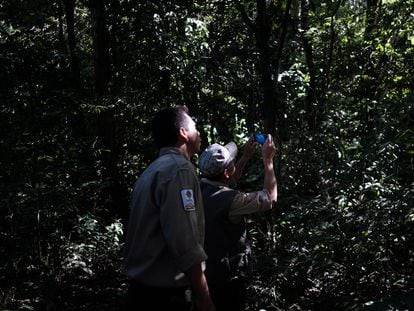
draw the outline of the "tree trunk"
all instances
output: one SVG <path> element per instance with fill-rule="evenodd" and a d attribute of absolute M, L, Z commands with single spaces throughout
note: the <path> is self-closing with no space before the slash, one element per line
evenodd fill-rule
<path fill-rule="evenodd" d="M 120 149 L 119 142 L 122 140 L 116 136 L 116 129 L 115 108 L 109 107 L 105 107 L 104 111 L 98 115 L 98 134 L 102 141 L 102 147 L 106 150 L 103 154 L 102 161 L 102 175 L 103 181 L 107 183 L 109 197 L 107 203 L 110 210 L 118 213 L 121 217 L 126 218 L 128 214 L 128 194 L 125 186 L 121 181 L 121 175 L 118 168 Z M 100 100 L 104 101 L 106 96 L 110 94 L 111 71 L 110 54 L 110 37 L 106 26 L 107 20 L 105 9 L 105 5 L 103 0 L 90 0 L 89 4 L 92 16 L 93 32 L 94 60 L 95 86 L 95 90 L 96 94 Z"/>
<path fill-rule="evenodd" d="M 74 14 L 75 8 L 75 0 L 63 0 L 66 19 L 67 31 L 68 50 L 70 66 L 70 70 L 69 79 L 71 87 L 76 88 L 74 89 L 79 89 L 81 85 L 80 72 L 79 60 L 78 60 L 76 43 L 75 30 L 75 18 Z"/>
<path fill-rule="evenodd" d="M 81 82 L 80 66 L 79 62 L 75 32 L 75 0 L 63 0 L 59 2 L 60 10 L 64 11 L 66 22 L 66 32 L 67 44 L 64 39 L 65 37 L 63 33 L 63 25 L 62 27 L 60 36 L 62 36 L 64 53 L 68 55 L 69 65 L 69 71 L 67 76 L 68 82 L 68 86 L 73 89 L 80 91 L 82 83 Z M 76 113 L 70 114 L 70 121 L 73 134 L 76 139 L 79 139 L 85 136 L 86 129 L 85 122 L 84 112 L 79 106 L 77 100 L 73 104 L 73 109 Z M 83 159 L 90 159 L 89 155 L 83 155 Z"/>
<path fill-rule="evenodd" d="M 318 109 L 320 109 L 318 100 L 317 89 L 317 77 L 316 66 L 314 61 L 313 50 L 312 44 L 307 36 L 307 32 L 309 29 L 308 21 L 309 7 L 310 5 L 308 0 L 301 0 L 301 16 L 300 21 L 302 32 L 302 40 L 305 56 L 307 66 L 310 78 L 309 85 L 305 99 L 305 104 L 307 113 L 308 121 L 308 127 L 310 131 L 315 131 L 319 125 L 318 119 Z"/>
<path fill-rule="evenodd" d="M 263 93 L 263 100 L 261 108 L 263 123 L 265 132 L 275 134 L 276 118 L 276 106 L 274 100 L 274 88 L 271 70 L 271 65 L 269 51 L 269 43 L 271 31 L 271 23 L 267 14 L 266 0 L 257 0 L 257 12 L 255 32 L 256 45 L 259 53 L 259 66 L 261 78 L 260 77 Z"/>
<path fill-rule="evenodd" d="M 360 95 L 363 100 L 362 122 L 365 126 L 363 134 L 367 140 L 372 135 L 374 130 L 375 108 L 375 102 L 379 83 L 377 72 L 375 65 L 376 60 L 372 58 L 371 54 L 373 47 L 369 46 L 363 58 L 364 63 L 362 67 L 366 78 L 361 82 Z M 364 35 L 366 42 L 371 42 L 375 36 L 374 31 L 376 29 L 377 21 L 377 15 L 380 3 L 382 3 L 378 0 L 367 0 L 366 15 L 366 23 Z"/>
<path fill-rule="evenodd" d="M 111 76 L 109 50 L 109 35 L 106 27 L 105 8 L 103 0 L 90 0 L 89 2 L 92 16 L 93 30 L 94 61 L 95 83 L 95 90 L 97 95 L 107 95 L 109 90 L 109 85 Z"/>
<path fill-rule="evenodd" d="M 377 23 L 377 10 L 380 3 L 380 0 L 367 0 L 366 3 L 367 3 L 366 12 L 366 23 L 365 32 L 364 34 L 366 39 L 370 39 L 372 34 L 373 29 L 374 30 Z"/>
<path fill-rule="evenodd" d="M 64 35 L 64 27 L 63 16 L 64 14 L 63 9 L 63 5 L 59 0 L 58 5 L 58 38 L 60 53 L 64 54 L 66 50 L 66 45 Z M 61 70 L 63 71 L 63 75 L 65 75 L 64 73 L 64 69 L 66 66 L 64 62 L 63 58 L 60 58 L 60 62 L 59 60 Z"/>
<path fill-rule="evenodd" d="M 330 85 L 331 81 L 331 76 L 330 78 L 332 63 L 333 58 L 334 46 L 336 41 L 337 35 L 335 31 L 334 25 L 335 17 L 337 13 L 338 12 L 342 2 L 342 0 L 338 0 L 335 6 L 331 15 L 330 30 L 330 38 L 328 50 L 327 56 L 328 55 L 324 68 L 325 68 L 325 89 L 328 89 Z"/>

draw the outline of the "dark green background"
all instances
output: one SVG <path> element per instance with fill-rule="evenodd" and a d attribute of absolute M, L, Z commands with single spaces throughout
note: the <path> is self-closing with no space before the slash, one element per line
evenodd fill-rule
<path fill-rule="evenodd" d="M 125 287 L 125 280 L 119 271 L 122 244 L 131 188 L 136 178 L 156 155 L 148 125 L 155 111 L 163 107 L 186 104 L 197 121 L 205 146 L 212 141 L 235 141 L 241 146 L 252 132 L 259 129 L 274 135 L 277 141 L 276 167 L 279 186 L 279 201 L 272 213 L 254 216 L 249 223 L 249 232 L 254 242 L 249 289 L 249 310 L 400 310 L 413 309 L 414 225 L 413 189 L 414 163 L 414 105 L 413 101 L 414 1 L 376 0 L 278 0 L 190 1 L 74 0 L 44 1 L 2 0 L 0 4 L 0 245 L 0 308 L 7 310 L 118 310 Z M 254 191 L 262 186 L 260 150 L 249 164 L 241 189 Z"/>

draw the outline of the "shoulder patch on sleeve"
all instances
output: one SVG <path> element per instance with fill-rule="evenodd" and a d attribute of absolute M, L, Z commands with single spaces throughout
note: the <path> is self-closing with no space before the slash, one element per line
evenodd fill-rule
<path fill-rule="evenodd" d="M 181 190 L 181 197 L 184 211 L 188 212 L 193 211 L 195 211 L 195 201 L 194 194 L 192 189 L 185 189 Z"/>

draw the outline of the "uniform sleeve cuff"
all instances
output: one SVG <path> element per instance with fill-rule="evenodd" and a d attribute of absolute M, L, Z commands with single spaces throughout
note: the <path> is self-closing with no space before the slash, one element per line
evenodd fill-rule
<path fill-rule="evenodd" d="M 206 260 L 207 256 L 204 250 L 201 245 L 197 245 L 196 247 L 192 249 L 188 252 L 181 256 L 177 258 L 176 259 L 176 263 L 178 267 L 179 267 L 181 271 L 186 271 L 196 264 L 198 264 Z"/>

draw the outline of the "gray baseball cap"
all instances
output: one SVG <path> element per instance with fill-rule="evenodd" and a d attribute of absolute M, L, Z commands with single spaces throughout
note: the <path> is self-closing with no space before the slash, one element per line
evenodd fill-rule
<path fill-rule="evenodd" d="M 207 147 L 204 152 L 200 155 L 199 162 L 199 167 L 201 172 L 207 177 L 213 177 L 217 176 L 224 171 L 228 164 L 236 158 L 238 149 L 237 150 L 237 146 L 234 142 L 230 142 L 223 146 L 219 144 L 215 143 Z"/>

